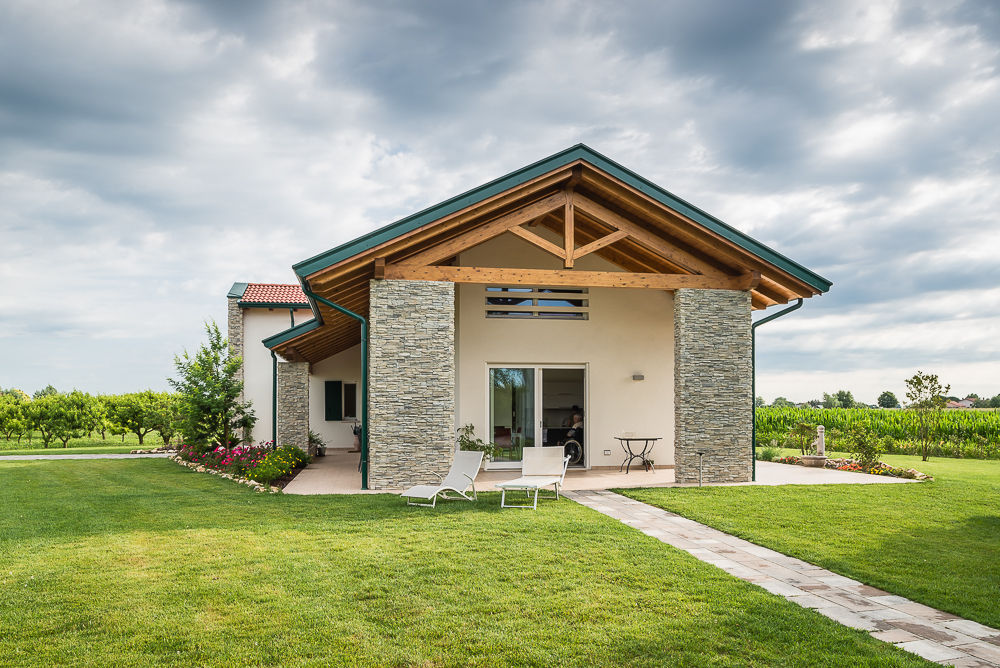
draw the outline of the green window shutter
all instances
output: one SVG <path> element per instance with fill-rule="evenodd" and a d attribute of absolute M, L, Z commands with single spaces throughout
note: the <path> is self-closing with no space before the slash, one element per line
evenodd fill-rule
<path fill-rule="evenodd" d="M 325 381 L 325 419 L 329 421 L 343 420 L 342 409 L 342 381 Z"/>

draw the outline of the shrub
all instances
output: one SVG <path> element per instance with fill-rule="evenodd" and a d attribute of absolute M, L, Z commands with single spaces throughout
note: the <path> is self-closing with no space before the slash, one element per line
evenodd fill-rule
<path fill-rule="evenodd" d="M 476 437 L 474 433 L 474 427 L 470 422 L 457 430 L 458 435 L 457 442 L 460 450 L 467 451 L 482 451 L 487 458 L 492 458 L 496 453 L 497 446 L 493 443 L 488 443 Z"/>
<path fill-rule="evenodd" d="M 245 476 L 251 480 L 266 484 L 291 473 L 295 469 L 306 465 L 311 461 L 311 457 L 299 448 L 291 445 L 284 445 L 269 453 L 252 471 Z"/>
<path fill-rule="evenodd" d="M 773 443 L 760 449 L 757 452 L 757 460 L 771 462 L 778 458 L 780 454 L 780 449 Z"/>
<path fill-rule="evenodd" d="M 878 464 L 878 457 L 885 449 L 883 445 L 883 439 L 879 438 L 872 430 L 862 425 L 855 425 L 848 429 L 843 436 L 845 442 L 850 445 L 852 452 L 852 457 L 858 461 L 863 468 L 871 468 Z"/>

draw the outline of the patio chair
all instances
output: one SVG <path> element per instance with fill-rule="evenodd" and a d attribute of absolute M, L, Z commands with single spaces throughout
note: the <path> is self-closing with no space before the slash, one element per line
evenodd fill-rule
<path fill-rule="evenodd" d="M 460 499 L 473 501 L 477 499 L 474 481 L 480 469 L 484 453 L 480 451 L 456 451 L 449 473 L 442 478 L 440 484 L 434 485 L 420 485 L 414 486 L 401 493 L 401 497 L 407 498 L 407 505 L 430 507 L 435 507 L 438 496 L 444 500 Z M 424 503 L 415 502 L 411 499 L 424 499 Z M 459 496 L 449 496 L 447 492 L 453 492 Z M 471 497 L 466 493 L 471 487 Z"/>
<path fill-rule="evenodd" d="M 559 487 L 563 484 L 570 457 L 564 454 L 564 447 L 529 447 L 524 449 L 522 461 L 522 476 L 510 481 L 499 483 L 495 485 L 502 490 L 501 508 L 527 508 L 536 509 L 540 490 L 551 485 L 555 491 L 554 497 L 541 497 L 559 499 Z M 507 505 L 505 497 L 507 490 L 524 490 L 527 496 L 534 492 L 533 504 L 529 505 Z"/>

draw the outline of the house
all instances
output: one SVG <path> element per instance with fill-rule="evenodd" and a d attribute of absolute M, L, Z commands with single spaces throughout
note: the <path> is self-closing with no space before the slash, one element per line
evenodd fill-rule
<path fill-rule="evenodd" d="M 832 283 L 582 144 L 577 145 L 292 266 L 300 286 L 237 283 L 229 294 L 229 341 L 245 357 L 245 390 L 260 417 L 252 438 L 305 446 L 310 428 L 333 446 L 350 446 L 354 421 L 363 426 L 362 481 L 366 489 L 404 488 L 449 468 L 457 427 L 472 423 L 477 435 L 500 446 L 490 468 L 517 468 L 524 447 L 563 446 L 579 468 L 620 467 L 623 450 L 615 437 L 628 434 L 657 438 L 649 456 L 660 466 L 674 466 L 678 482 L 698 481 L 700 460 L 705 481 L 747 481 L 751 475 L 752 355 L 751 312 L 826 292 Z"/>

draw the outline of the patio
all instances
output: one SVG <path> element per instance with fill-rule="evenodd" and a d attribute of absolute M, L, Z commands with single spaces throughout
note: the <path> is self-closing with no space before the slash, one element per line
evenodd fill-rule
<path fill-rule="evenodd" d="M 325 457 L 318 457 L 284 489 L 284 493 L 300 495 L 384 493 L 402 490 L 377 490 L 361 491 L 360 476 L 357 471 L 358 453 L 330 449 Z M 764 462 L 757 462 L 757 481 L 752 483 L 731 483 L 737 485 L 888 484 L 914 482 L 910 480 L 865 474 Z M 623 471 L 602 469 L 586 470 L 570 469 L 567 473 L 563 489 L 570 491 L 586 491 L 625 488 L 689 486 L 675 483 L 673 468 L 659 468 L 655 471 L 633 470 L 627 474 Z M 517 477 L 517 470 L 482 471 L 476 481 L 477 491 L 499 491 L 494 484 Z"/>

